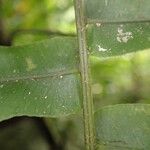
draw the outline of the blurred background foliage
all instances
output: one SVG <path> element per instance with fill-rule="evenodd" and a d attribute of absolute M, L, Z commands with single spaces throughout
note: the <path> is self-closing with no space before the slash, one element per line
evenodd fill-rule
<path fill-rule="evenodd" d="M 74 14 L 73 1 L 71 0 L 58 0 L 60 1 L 52 0 L 12 0 L 14 1 L 8 0 L 0 0 L 0 15 L 1 19 L 0 24 L 1 24 L 1 28 L 3 28 L 3 36 L 8 39 L 8 38 L 12 40 L 11 42 L 15 40 L 14 44 L 23 44 L 31 42 L 36 40 L 40 40 L 44 38 L 47 38 L 47 35 L 52 36 L 58 34 L 74 34 L 75 32 L 75 25 L 74 18 L 75 18 Z"/>
<path fill-rule="evenodd" d="M 55 36 L 74 36 L 76 32 L 75 25 L 74 9 L 72 0 L 0 0 L 0 45 L 17 45 L 26 44 L 41 40 Z M 95 105 L 95 109 L 107 105 L 111 105 L 121 103 L 150 103 L 150 64 L 150 53 L 149 49 L 144 51 L 133 54 L 128 54 L 124 56 L 117 56 L 114 58 L 104 58 L 102 59 L 90 56 L 92 78 L 92 89 Z M 0 123 L 0 149 L 5 150 L 47 150 L 51 149 L 68 150 L 76 150 L 83 149 L 83 131 L 82 118 L 79 113 L 77 117 L 73 116 L 58 119 L 38 118 L 32 118 L 24 117 L 14 118 Z"/>

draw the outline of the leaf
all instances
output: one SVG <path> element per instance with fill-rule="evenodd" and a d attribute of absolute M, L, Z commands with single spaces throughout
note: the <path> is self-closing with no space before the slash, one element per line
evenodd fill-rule
<path fill-rule="evenodd" d="M 148 0 L 127 0 L 85 0 L 86 6 L 86 14 L 89 22 L 93 22 L 93 20 L 97 20 L 100 22 L 117 22 L 132 21 L 130 22 L 137 21 L 145 21 L 150 20 L 149 9 L 150 1 Z"/>
<path fill-rule="evenodd" d="M 150 48 L 150 25 L 149 4 L 150 4 L 149 0 L 142 0 L 144 1 L 137 0 L 133 0 L 132 2 L 129 0 L 86 0 L 85 3 L 86 7 L 86 11 L 85 16 L 87 20 L 88 44 L 89 50 L 92 55 L 101 57 L 104 56 L 108 56 L 121 55 L 126 53 L 133 52 Z"/>
<path fill-rule="evenodd" d="M 98 27 L 95 25 L 91 25 L 88 29 L 88 41 L 90 53 L 94 56 L 100 56 L 98 57 L 106 56 L 104 57 L 108 56 L 119 55 L 131 52 L 133 52 L 150 48 L 150 23 L 127 23 L 125 24 L 103 24 Z"/>
<path fill-rule="evenodd" d="M 37 116 L 58 117 L 76 113 L 80 110 L 80 77 L 78 71 L 78 58 L 77 56 L 78 52 L 76 46 L 76 40 L 73 38 L 61 38 L 55 38 L 30 45 L 14 47 L 0 47 L 0 105 L 0 121 L 11 117 L 24 115 L 33 116 Z"/>
<path fill-rule="evenodd" d="M 131 150 L 129 149 L 136 150 L 146 150 L 150 149 L 150 142 L 149 144 L 150 138 L 150 105 L 148 104 L 122 104 L 120 105 L 108 106 L 101 109 L 95 113 L 96 132 L 96 136 L 98 144 L 98 148 L 101 148 L 109 150 Z"/>

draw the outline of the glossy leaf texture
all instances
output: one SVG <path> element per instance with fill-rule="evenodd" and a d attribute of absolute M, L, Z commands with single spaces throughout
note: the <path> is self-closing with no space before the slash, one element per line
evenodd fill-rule
<path fill-rule="evenodd" d="M 142 149 L 146 150 L 150 149 L 150 142 L 149 144 L 150 138 L 150 105 L 148 104 L 119 104 L 121 105 L 108 106 L 101 109 L 95 113 L 96 132 L 97 144 L 97 149 L 112 150 L 131 150 L 129 149 L 136 150 Z"/>
<path fill-rule="evenodd" d="M 104 57 L 117 55 L 121 55 L 127 53 L 133 52 L 150 48 L 150 23 L 149 6 L 150 2 L 147 0 L 139 1 L 141 0 L 133 0 L 132 2 L 129 0 L 85 0 L 85 5 L 86 11 L 85 16 L 87 20 L 87 27 L 86 25 L 87 33 L 87 40 L 89 51 L 93 56 Z"/>
<path fill-rule="evenodd" d="M 76 38 L 53 38 L 49 40 L 42 41 L 31 45 L 27 45 L 15 47 L 0 47 L 0 121 L 11 117 L 24 115 L 33 116 L 58 117 L 76 113 L 80 111 L 81 107 L 80 106 L 80 87 L 80 78 L 78 68 L 78 51 L 76 45 Z"/>

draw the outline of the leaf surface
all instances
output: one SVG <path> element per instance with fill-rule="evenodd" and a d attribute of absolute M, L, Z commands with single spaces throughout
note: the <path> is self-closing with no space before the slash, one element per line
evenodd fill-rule
<path fill-rule="evenodd" d="M 91 55 L 100 57 L 105 56 L 103 57 L 109 56 L 120 55 L 128 53 L 146 49 L 150 48 L 150 23 L 129 23 L 125 24 L 103 24 L 98 27 L 95 25 L 90 25 L 90 27 L 88 29 L 88 45 Z"/>
<path fill-rule="evenodd" d="M 148 0 L 109 0 L 85 0 L 86 4 L 86 14 L 89 21 L 92 22 L 92 20 L 98 21 L 101 22 L 122 22 L 144 21 L 150 20 L 150 14 L 149 16 L 150 11 L 149 9 L 150 1 Z"/>
<path fill-rule="evenodd" d="M 29 116 L 37 116 L 58 117 L 76 113 L 80 110 L 80 77 L 78 71 L 78 51 L 76 47 L 76 42 L 75 38 L 66 38 L 55 38 L 47 40 L 30 45 L 14 47 L 0 47 L 0 121 L 14 116 L 28 115 Z"/>
<path fill-rule="evenodd" d="M 85 17 L 87 20 L 87 40 L 89 50 L 92 55 L 101 57 L 102 56 L 108 56 L 121 55 L 127 53 L 133 52 L 150 48 L 150 20 L 149 9 L 150 1 L 148 0 L 132 0 L 132 2 L 129 0 L 85 0 L 85 11 L 86 9 Z"/>
<path fill-rule="evenodd" d="M 129 149 L 136 150 L 146 150 L 150 149 L 150 142 L 149 144 L 150 138 L 150 105 L 148 104 L 119 104 L 121 105 L 108 106 L 101 109 L 95 113 L 96 132 L 96 136 L 98 144 L 98 149 L 111 150 L 131 150 Z"/>

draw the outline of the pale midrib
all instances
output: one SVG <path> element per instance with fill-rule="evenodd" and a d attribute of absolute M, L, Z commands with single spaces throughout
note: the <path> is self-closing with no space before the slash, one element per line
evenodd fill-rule
<path fill-rule="evenodd" d="M 45 74 L 41 75 L 36 75 L 24 76 L 12 77 L 4 78 L 0 78 L 0 83 L 7 82 L 17 82 L 15 81 L 19 82 L 17 81 L 28 80 L 37 80 L 47 78 L 55 78 L 56 76 L 56 78 L 61 76 L 72 75 L 70 74 L 75 74 L 79 73 L 79 70 L 77 69 L 73 69 L 75 70 L 66 71 L 68 70 L 63 70 L 56 72 L 50 73 L 43 75 Z"/>

